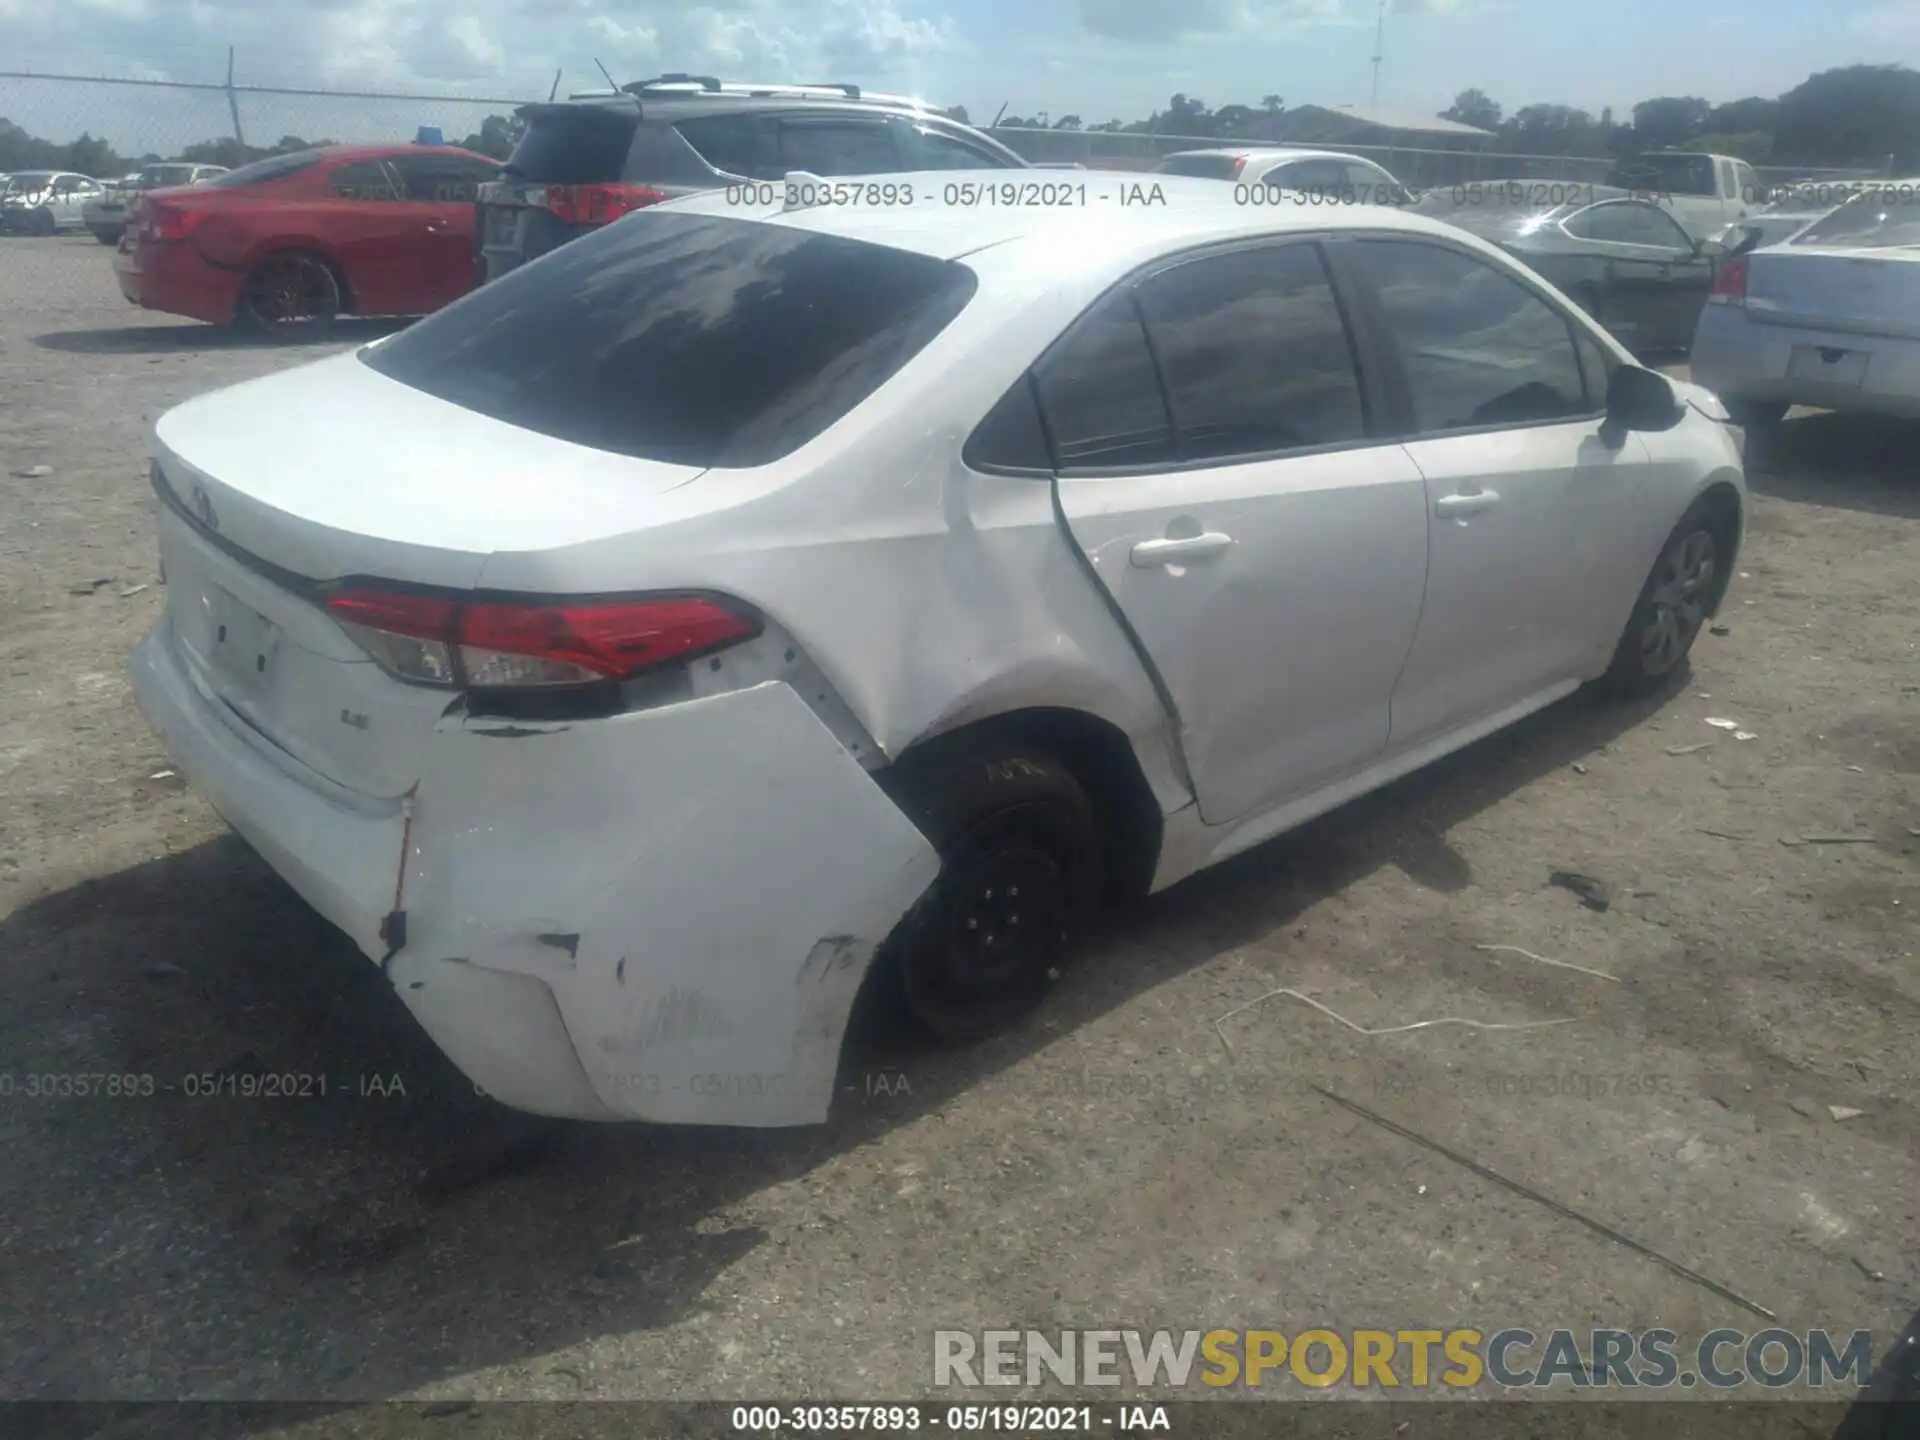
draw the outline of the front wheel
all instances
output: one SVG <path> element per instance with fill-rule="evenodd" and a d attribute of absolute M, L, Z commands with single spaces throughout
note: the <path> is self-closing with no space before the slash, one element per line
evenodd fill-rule
<path fill-rule="evenodd" d="M 976 1040 L 1003 1027 L 1037 1004 L 1093 918 L 1101 887 L 1101 855 L 1092 807 L 1082 787 L 1058 760 L 1040 751 L 969 750 L 896 782 L 896 799 L 941 854 L 941 874 L 881 948 L 882 981 L 913 1028 L 937 1040 Z"/>
<path fill-rule="evenodd" d="M 30 234 L 41 237 L 54 236 L 58 231 L 58 222 L 51 208 L 43 207 L 33 212 L 29 218 L 28 229 Z"/>
<path fill-rule="evenodd" d="M 1656 691 L 1681 670 L 1725 582 L 1724 567 L 1731 559 L 1732 537 L 1722 516 L 1702 505 L 1689 512 L 1671 534 L 1640 593 L 1605 678 L 1607 688 L 1622 696 L 1644 695 Z"/>
<path fill-rule="evenodd" d="M 321 338 L 330 331 L 342 305 L 341 287 L 330 266 L 321 257 L 304 252 L 290 251 L 265 257 L 248 272 L 243 285 L 235 319 L 242 328 L 273 336 Z"/>

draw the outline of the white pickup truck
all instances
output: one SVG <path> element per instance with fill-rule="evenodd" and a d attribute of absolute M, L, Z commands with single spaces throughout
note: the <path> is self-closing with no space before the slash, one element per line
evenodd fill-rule
<path fill-rule="evenodd" d="M 1618 162 L 1608 175 L 1606 184 L 1629 190 L 1666 208 L 1696 240 L 1711 239 L 1767 204 L 1765 188 L 1751 165 L 1734 157 L 1697 152 L 1663 151 L 1648 153 Z"/>

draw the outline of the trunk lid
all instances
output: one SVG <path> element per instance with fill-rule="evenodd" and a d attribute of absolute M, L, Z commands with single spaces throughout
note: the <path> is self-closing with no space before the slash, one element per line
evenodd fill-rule
<path fill-rule="evenodd" d="M 357 576 L 453 589 L 472 589 L 490 555 L 562 547 L 642 529 L 675 507 L 661 498 L 703 473 L 699 468 L 607 454 L 489 419 L 386 378 L 351 353 L 192 400 L 163 416 L 156 431 L 155 485 L 164 503 L 159 537 L 174 644 L 203 696 L 328 781 L 366 795 L 403 795 L 418 774 L 420 748 L 456 696 L 450 689 L 404 684 L 384 672 L 317 603 L 322 583 Z"/>
<path fill-rule="evenodd" d="M 1920 249 L 1836 248 L 1789 245 L 1752 253 L 1745 305 L 1750 317 L 1766 323 L 1896 337 L 1920 337 Z"/>

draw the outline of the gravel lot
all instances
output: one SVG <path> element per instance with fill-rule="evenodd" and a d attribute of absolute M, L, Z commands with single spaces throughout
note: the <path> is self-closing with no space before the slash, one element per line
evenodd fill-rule
<path fill-rule="evenodd" d="M 1920 563 L 1920 430 L 1798 417 L 1756 475 L 1751 537 L 1720 636 L 1702 639 L 1691 680 L 1659 704 L 1623 710 L 1580 698 L 1128 914 L 1023 1032 L 968 1053 L 855 1058 L 832 1124 L 791 1135 L 531 1125 L 487 1106 L 432 1051 L 370 965 L 312 915 L 176 777 L 130 702 L 122 660 L 161 609 L 144 446 L 157 413 L 193 394 L 314 357 L 133 311 L 114 289 L 107 252 L 86 237 L 0 243 L 0 1073 L 0 1369 L 6 1398 L 894 1397 L 928 1393 L 934 1327 L 1652 1326 L 1764 1328 L 1725 1298 L 1320 1096 L 1322 1085 L 1617 1229 L 1776 1313 L 1786 1328 L 1873 1329 L 1878 1351 L 1920 1310 L 1920 982 L 1912 916 L 1920 907 L 1920 679 L 1912 597 Z M 327 1075 L 325 1100 L 189 1099 L 184 1077 L 217 1071 Z M 1557 1029 L 1361 1035 L 1285 996 L 1213 1023 L 1279 987 L 1296 987 L 1367 1028 L 1453 1015 L 1507 1023 L 1572 1018 Z M 155 1076 L 150 1098 L 28 1099 L 24 1076 L 101 1072 Z M 1545 882 L 1562 868 L 1604 878 L 1616 895 L 1604 914 Z M 1514 947 L 1618 977 L 1614 981 L 1485 947 Z M 1737 718 L 1748 742 L 1702 723 Z"/>

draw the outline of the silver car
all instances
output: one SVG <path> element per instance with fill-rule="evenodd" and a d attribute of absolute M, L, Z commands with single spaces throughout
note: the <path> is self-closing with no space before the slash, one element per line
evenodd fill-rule
<path fill-rule="evenodd" d="M 64 229 L 78 229 L 84 225 L 84 205 L 104 192 L 93 178 L 75 173 L 54 171 L 13 172 L 0 196 L 0 231 L 50 235 Z"/>
<path fill-rule="evenodd" d="M 1758 249 L 1722 268 L 1700 320 L 1692 351 L 1692 378 L 1711 389 L 1748 426 L 1775 424 L 1793 404 L 1920 419 L 1920 180 L 1881 182 L 1863 190 L 1784 242 Z"/>
<path fill-rule="evenodd" d="M 160 188 L 201 184 L 228 171 L 224 166 L 183 162 L 166 162 L 149 165 L 135 175 L 107 185 L 102 194 L 83 206 L 83 218 L 86 228 L 103 244 L 117 245 L 124 232 L 131 203 L 135 195 Z"/>

